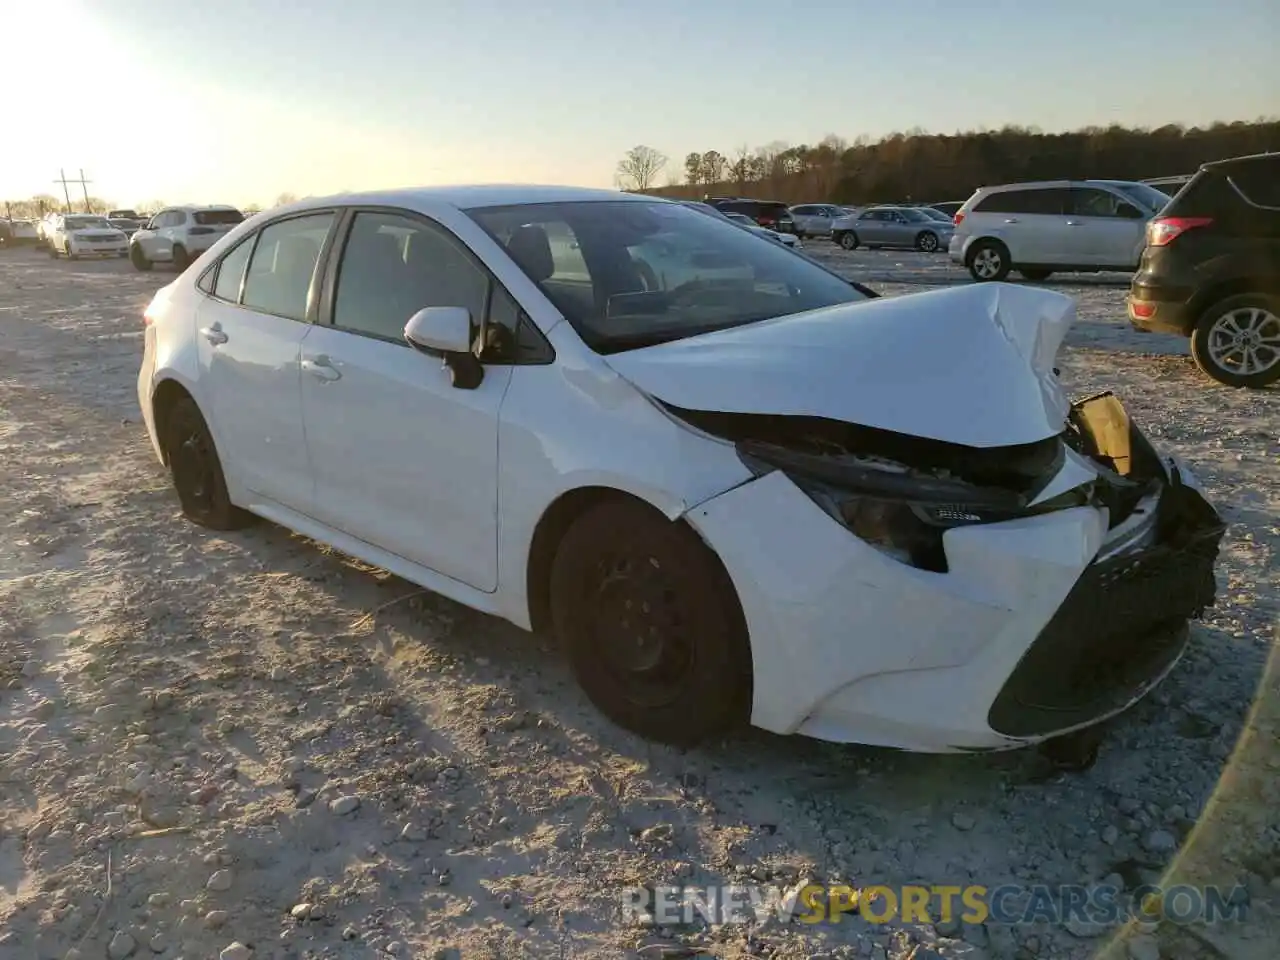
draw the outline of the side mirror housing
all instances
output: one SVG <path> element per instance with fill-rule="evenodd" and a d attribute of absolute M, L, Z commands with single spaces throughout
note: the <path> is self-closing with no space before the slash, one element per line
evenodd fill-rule
<path fill-rule="evenodd" d="M 418 311 L 409 319 L 404 329 L 405 341 L 415 349 L 427 354 L 441 357 L 451 372 L 453 385 L 461 389 L 475 389 L 483 379 L 483 367 L 473 351 L 470 312 L 466 307 L 427 307 Z"/>

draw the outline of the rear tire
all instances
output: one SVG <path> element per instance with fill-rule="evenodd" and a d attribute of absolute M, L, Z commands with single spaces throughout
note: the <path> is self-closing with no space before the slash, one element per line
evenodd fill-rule
<path fill-rule="evenodd" d="M 856 250 L 859 245 L 859 238 L 855 232 L 849 231 L 839 235 L 838 240 L 839 245 L 844 249 L 850 251 Z"/>
<path fill-rule="evenodd" d="M 172 262 L 176 270 L 180 272 L 184 271 L 191 264 L 191 259 L 188 253 L 184 247 L 180 245 L 175 245 L 172 254 Z"/>
<path fill-rule="evenodd" d="M 687 746 L 727 732 L 748 720 L 751 700 L 751 660 L 746 628 L 736 595 L 718 559 L 690 528 L 669 520 L 639 502 L 617 500 L 599 504 L 582 515 L 566 532 L 553 561 L 550 579 L 550 604 L 553 625 L 580 685 L 596 707 L 616 724 L 649 740 Z"/>
<path fill-rule="evenodd" d="M 999 241 L 983 239 L 973 244 L 966 255 L 966 265 L 973 279 L 980 282 L 1001 281 L 1007 277 L 1011 268 L 1009 250 Z"/>
<path fill-rule="evenodd" d="M 1041 269 L 1019 268 L 1019 273 L 1027 280 L 1033 282 L 1043 282 L 1053 275 L 1053 271 Z"/>
<path fill-rule="evenodd" d="M 915 245 L 918 251 L 931 253 L 938 251 L 939 243 L 937 235 L 931 231 L 923 231 L 916 236 Z"/>
<path fill-rule="evenodd" d="M 1232 387 L 1262 388 L 1280 380 L 1280 297 L 1261 294 L 1242 294 L 1223 299 L 1206 310 L 1193 330 L 1190 343 L 1193 359 L 1201 370 L 1216 381 Z M 1242 373 L 1239 366 L 1226 364 L 1235 358 L 1252 360 L 1252 366 L 1261 368 Z"/>
<path fill-rule="evenodd" d="M 140 271 L 150 271 L 153 266 L 152 262 L 147 258 L 140 245 L 135 243 L 130 246 L 129 254 L 129 258 L 133 266 Z"/>
<path fill-rule="evenodd" d="M 195 401 L 187 396 L 175 401 L 165 418 L 163 435 L 165 439 L 164 445 L 172 479 L 185 516 L 194 523 L 215 530 L 227 531 L 242 528 L 253 521 L 253 515 L 233 505 L 229 499 L 224 474 L 211 433 Z"/>

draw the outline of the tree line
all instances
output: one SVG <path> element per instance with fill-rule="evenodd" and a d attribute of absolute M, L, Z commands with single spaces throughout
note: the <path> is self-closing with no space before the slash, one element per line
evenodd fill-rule
<path fill-rule="evenodd" d="M 1090 127 L 1068 132 L 1046 133 L 1033 127 L 1007 126 L 999 130 L 933 134 L 917 129 L 892 134 L 874 143 L 864 136 L 850 142 L 832 133 L 815 144 L 791 145 L 778 140 L 755 148 L 743 145 L 725 153 L 715 149 L 687 154 L 678 169 L 659 150 L 640 144 L 627 152 L 617 166 L 616 177 L 621 189 L 685 198 L 719 194 L 750 195 L 792 203 L 825 202 L 848 204 L 888 202 L 965 200 L 979 186 L 1011 182 L 1060 179 L 1145 179 L 1194 173 L 1203 162 L 1254 153 L 1280 151 L 1280 120 L 1265 118 L 1254 121 L 1219 122 L 1205 128 L 1170 124 L 1156 128 Z"/>

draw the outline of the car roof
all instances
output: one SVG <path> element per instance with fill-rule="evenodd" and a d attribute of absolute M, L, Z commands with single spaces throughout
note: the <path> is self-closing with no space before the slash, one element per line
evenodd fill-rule
<path fill-rule="evenodd" d="M 1229 169 L 1236 166 L 1246 166 L 1268 161 L 1280 161 L 1280 152 L 1265 152 L 1204 163 L 1200 169 L 1207 170 Z"/>
<path fill-rule="evenodd" d="M 164 208 L 166 210 L 179 210 L 189 212 L 212 211 L 234 211 L 239 212 L 239 208 L 229 205 L 219 204 L 201 205 L 185 204 L 183 205 L 175 205 Z"/>
<path fill-rule="evenodd" d="M 334 205 L 365 205 L 413 207 L 445 206 L 459 209 L 569 202 L 631 201 L 667 201 L 663 198 L 604 189 L 524 184 L 489 184 L 424 187 L 362 192 L 351 192 L 307 199 L 287 205 L 288 209 L 304 209 Z"/>
<path fill-rule="evenodd" d="M 1010 190 L 1031 189 L 1067 188 L 1079 184 L 1098 184 L 1116 186 L 1135 184 L 1139 181 L 1125 180 L 1101 179 L 1084 178 L 1086 179 L 1021 182 L 985 186 L 978 189 L 989 192 Z"/>

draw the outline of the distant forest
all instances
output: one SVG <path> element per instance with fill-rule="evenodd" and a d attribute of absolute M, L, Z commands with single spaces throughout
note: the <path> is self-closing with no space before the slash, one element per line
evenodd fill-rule
<path fill-rule="evenodd" d="M 1280 151 L 1280 119 L 1217 123 L 1205 128 L 1168 125 L 1157 128 L 1091 127 L 1065 133 L 1045 133 L 1035 129 L 1010 126 L 1000 130 L 938 135 L 915 130 L 891 135 L 873 144 L 862 138 L 850 143 L 832 134 L 815 145 L 792 146 L 778 141 L 756 149 L 744 146 L 725 154 L 715 150 L 686 155 L 680 170 L 659 151 L 642 145 L 631 150 L 617 168 L 620 187 L 665 196 L 700 198 L 704 195 L 739 195 L 790 202 L 852 203 L 964 201 L 978 186 L 1021 181 L 1053 179 L 1144 179 L 1194 173 L 1203 162 L 1254 153 Z"/>

